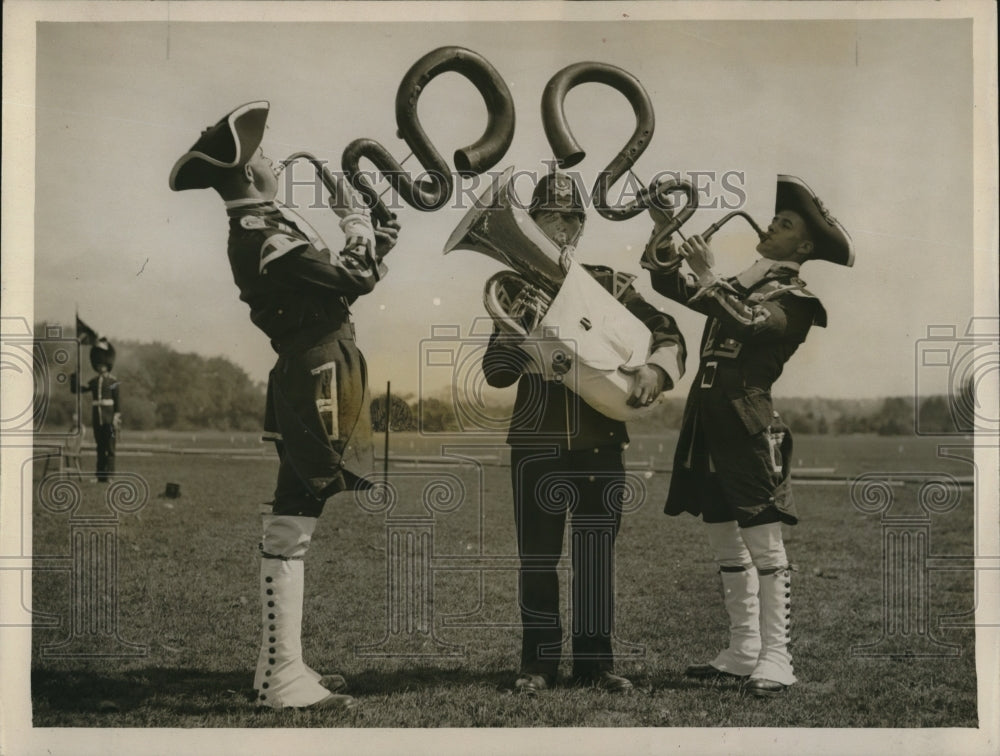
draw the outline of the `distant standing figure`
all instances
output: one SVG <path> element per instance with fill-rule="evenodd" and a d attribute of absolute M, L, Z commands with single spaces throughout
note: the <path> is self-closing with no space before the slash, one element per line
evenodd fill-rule
<path fill-rule="evenodd" d="M 809 260 L 821 259 L 850 267 L 855 256 L 851 239 L 804 182 L 792 176 L 778 175 L 775 215 L 756 250 L 762 258 L 740 275 L 723 280 L 714 276 L 710 248 L 698 234 L 681 245 L 679 257 L 670 246 L 663 270 L 650 273 L 653 290 L 708 316 L 700 347 L 700 365 L 686 404 L 665 510 L 669 516 L 687 512 L 703 518 L 714 559 L 719 567 L 730 628 L 729 646 L 708 663 L 689 665 L 684 674 L 694 678 L 749 678 L 748 690 L 757 697 L 778 694 L 796 681 L 788 648 L 790 627 L 790 567 L 783 543 L 782 524 L 795 525 L 798 519 L 790 489 L 791 434 L 772 407 L 771 387 L 812 326 L 826 326 L 826 310 L 798 276 L 801 265 Z M 680 273 L 682 258 L 688 261 L 698 280 L 689 280 Z"/>
<path fill-rule="evenodd" d="M 92 428 L 97 449 L 96 478 L 98 482 L 109 482 L 115 470 L 116 441 L 121 427 L 120 382 L 110 371 L 113 367 L 116 354 L 114 348 L 107 339 L 102 337 L 98 339 L 91 348 L 90 355 L 91 366 L 99 373 L 86 384 L 80 385 L 75 372 L 70 377 L 70 389 L 75 393 L 90 393 L 92 398 Z"/>

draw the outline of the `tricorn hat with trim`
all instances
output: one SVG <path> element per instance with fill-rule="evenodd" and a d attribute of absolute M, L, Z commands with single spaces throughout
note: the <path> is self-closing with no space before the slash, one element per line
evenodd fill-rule
<path fill-rule="evenodd" d="M 212 187 L 222 171 L 242 166 L 251 158 L 261 142 L 269 110 L 269 103 L 265 101 L 255 101 L 238 107 L 215 124 L 204 130 L 198 140 L 174 165 L 171 171 L 169 181 L 170 188 L 175 191 Z"/>
<path fill-rule="evenodd" d="M 786 209 L 801 215 L 809 230 L 815 247 L 811 259 L 821 259 L 850 267 L 854 262 L 854 247 L 851 238 L 844 227 L 832 216 L 820 200 L 804 181 L 796 177 L 788 175 L 778 175 L 775 205 L 775 214 Z"/>

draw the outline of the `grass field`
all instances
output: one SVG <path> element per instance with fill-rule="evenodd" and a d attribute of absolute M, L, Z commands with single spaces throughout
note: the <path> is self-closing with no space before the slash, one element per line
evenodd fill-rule
<path fill-rule="evenodd" d="M 688 663 L 710 659 L 726 638 L 719 580 L 695 518 L 662 515 L 669 473 L 651 471 L 668 465 L 674 438 L 634 438 L 628 453 L 638 497 L 630 506 L 618 540 L 616 633 L 621 670 L 638 688 L 626 698 L 563 686 L 532 700 L 510 694 L 519 651 L 513 518 L 503 444 L 459 437 L 393 436 L 390 475 L 399 495 L 390 511 L 366 511 L 348 494 L 329 501 L 306 562 L 305 655 L 313 668 L 345 674 L 362 705 L 352 714 L 259 710 L 250 703 L 259 629 L 257 586 L 258 505 L 268 500 L 277 465 L 269 454 L 255 454 L 256 437 L 239 434 L 129 434 L 117 464 L 123 480 L 145 481 L 149 500 L 101 522 L 84 516 L 109 515 L 106 486 L 83 481 L 75 510 L 50 485 L 34 503 L 34 554 L 52 568 L 33 572 L 34 610 L 39 613 L 33 637 L 32 694 L 35 727 L 797 727 L 977 727 L 974 633 L 968 613 L 975 609 L 972 569 L 937 570 L 941 557 L 969 557 L 973 552 L 974 493 L 964 486 L 951 511 L 906 521 L 886 518 L 922 516 L 918 478 L 936 470 L 969 477 L 971 465 L 938 457 L 934 438 L 818 437 L 797 438 L 796 462 L 801 468 L 833 468 L 832 479 L 889 471 L 904 483 L 892 486 L 894 504 L 886 514 L 865 514 L 853 503 L 848 482 L 799 483 L 795 494 L 803 523 L 786 531 L 786 547 L 797 569 L 792 578 L 792 646 L 799 683 L 781 700 L 755 700 L 737 687 L 691 683 L 680 674 Z M 431 533 L 432 597 L 426 620 L 390 633 L 386 549 L 388 531 L 414 529 L 414 517 Z M 99 530 L 118 559 L 107 589 L 71 589 L 80 571 L 69 557 Z M 929 535 L 924 556 L 883 568 L 883 536 L 893 524 Z M 902 616 L 885 604 L 885 576 L 896 587 L 908 576 L 925 578 L 906 589 L 913 625 L 882 627 Z M 484 464 L 417 465 L 402 457 L 439 454 L 443 442 L 451 454 L 481 458 Z M 107 611 L 103 626 L 78 607 L 87 602 Z M 162 495 L 168 481 L 181 485 L 178 499 Z M 884 640 L 873 657 L 851 651 Z M 136 650 L 117 644 L 107 623 Z M 210 449 L 217 454 L 180 452 Z"/>

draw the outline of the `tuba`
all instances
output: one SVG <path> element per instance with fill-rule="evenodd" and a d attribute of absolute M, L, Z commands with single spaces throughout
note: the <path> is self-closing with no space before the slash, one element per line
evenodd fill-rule
<path fill-rule="evenodd" d="M 513 168 L 506 169 L 478 199 L 445 243 L 444 254 L 460 249 L 481 253 L 511 268 L 494 274 L 486 283 L 483 294 L 484 306 L 500 330 L 516 337 L 533 364 L 531 369 L 549 380 L 561 382 L 605 416 L 624 421 L 646 414 L 653 405 L 632 408 L 625 403 L 631 392 L 633 378 L 621 369 L 645 364 L 651 339 L 650 330 L 589 274 L 584 267 L 572 259 L 573 247 L 561 248 L 539 229 L 517 198 L 512 187 Z"/>
<path fill-rule="evenodd" d="M 565 276 L 567 263 L 571 249 L 562 249 L 540 230 L 513 192 L 512 182 L 514 167 L 509 167 L 500 175 L 495 177 L 491 185 L 478 199 L 447 240 L 443 251 L 445 255 L 456 249 L 465 249 L 481 253 L 511 268 L 533 284 L 551 294 L 558 290 Z"/>

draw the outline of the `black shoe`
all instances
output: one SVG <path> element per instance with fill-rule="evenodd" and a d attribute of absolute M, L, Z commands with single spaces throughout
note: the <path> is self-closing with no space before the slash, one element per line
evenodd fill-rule
<path fill-rule="evenodd" d="M 743 676 L 721 670 L 709 664 L 696 664 L 688 666 L 683 673 L 685 677 L 697 679 L 725 679 L 742 680 L 748 676 Z"/>
<path fill-rule="evenodd" d="M 351 696 L 339 694 L 330 693 L 323 699 L 305 708 L 314 709 L 331 709 L 341 711 L 349 711 L 357 707 L 358 701 Z"/>
<path fill-rule="evenodd" d="M 577 684 L 590 686 L 611 693 L 630 693 L 633 689 L 633 685 L 630 680 L 622 676 L 616 675 L 608 671 L 602 671 L 595 674 L 577 678 Z"/>
<path fill-rule="evenodd" d="M 525 695 L 534 695 L 541 691 L 547 690 L 549 686 L 548 681 L 545 676 L 541 674 L 521 673 L 517 679 L 514 686 L 515 692 Z"/>
<path fill-rule="evenodd" d="M 749 681 L 746 687 L 751 694 L 758 697 L 768 697 L 781 694 L 787 689 L 787 685 L 774 681 L 757 678 Z"/>
<path fill-rule="evenodd" d="M 342 693 L 347 691 L 348 685 L 344 677 L 338 674 L 323 675 L 317 682 L 331 693 Z"/>

